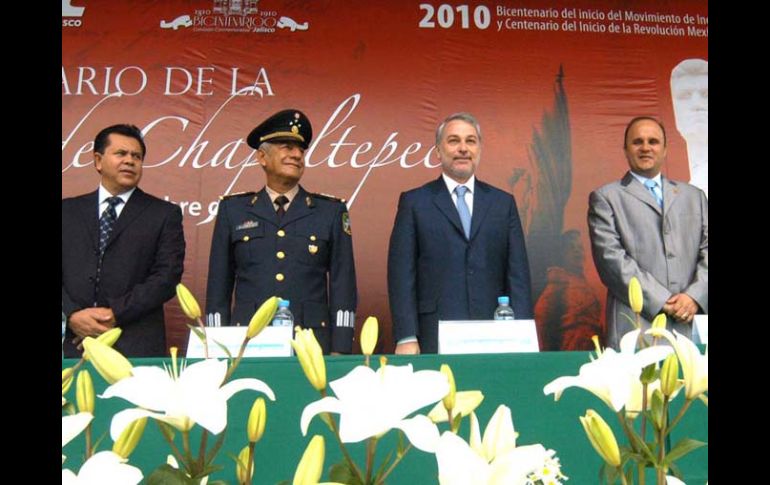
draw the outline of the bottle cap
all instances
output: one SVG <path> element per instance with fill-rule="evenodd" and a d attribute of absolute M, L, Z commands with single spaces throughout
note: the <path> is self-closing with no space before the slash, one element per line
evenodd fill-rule
<path fill-rule="evenodd" d="M 498 301 L 498 305 L 509 305 L 510 301 L 509 297 L 507 296 L 499 296 L 497 300 Z"/>

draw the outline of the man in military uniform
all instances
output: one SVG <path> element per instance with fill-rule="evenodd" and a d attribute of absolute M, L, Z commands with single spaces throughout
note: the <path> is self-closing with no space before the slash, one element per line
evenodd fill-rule
<path fill-rule="evenodd" d="M 325 353 L 348 353 L 352 351 L 357 294 L 349 215 L 344 201 L 328 196 L 308 192 L 298 184 L 304 170 L 304 153 L 312 140 L 312 128 L 309 120 L 300 110 L 288 109 L 276 113 L 251 131 L 246 142 L 257 151 L 257 157 L 266 174 L 266 185 L 261 191 L 228 195 L 220 201 L 211 247 L 207 291 L 207 324 L 211 326 L 230 325 L 246 325 L 264 300 L 274 295 L 289 300 L 296 325 L 313 330 Z M 231 312 L 232 290 L 235 289 L 234 305 Z"/>

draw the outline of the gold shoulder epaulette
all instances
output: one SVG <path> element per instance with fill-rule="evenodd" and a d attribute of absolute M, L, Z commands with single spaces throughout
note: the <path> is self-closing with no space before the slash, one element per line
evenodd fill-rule
<path fill-rule="evenodd" d="M 334 201 L 342 203 L 346 203 L 346 200 L 329 194 L 319 193 L 311 193 L 310 195 L 314 197 L 319 199 L 326 200 Z"/>
<path fill-rule="evenodd" d="M 245 192 L 240 192 L 223 195 L 220 195 L 219 198 L 221 200 L 225 200 L 230 198 L 237 197 L 252 195 L 256 194 L 256 192 L 252 191 L 243 191 Z"/>

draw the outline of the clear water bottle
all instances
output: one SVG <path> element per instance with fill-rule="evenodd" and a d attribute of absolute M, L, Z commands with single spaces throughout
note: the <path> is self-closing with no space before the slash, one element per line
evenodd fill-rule
<path fill-rule="evenodd" d="M 510 305 L 510 300 L 508 296 L 499 296 L 498 299 L 498 306 L 494 313 L 494 320 L 514 320 L 514 314 L 513 310 Z"/>
<path fill-rule="evenodd" d="M 291 301 L 282 299 L 279 302 L 278 308 L 275 313 L 271 324 L 273 326 L 288 326 L 293 327 L 294 323 L 294 318 L 289 308 L 290 302 Z"/>

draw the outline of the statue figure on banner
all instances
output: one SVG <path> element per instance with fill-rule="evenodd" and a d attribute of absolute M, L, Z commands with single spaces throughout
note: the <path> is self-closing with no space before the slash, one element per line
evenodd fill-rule
<path fill-rule="evenodd" d="M 578 230 L 568 230 L 562 234 L 559 240 L 560 250 L 556 264 L 547 269 L 546 284 L 534 307 L 537 330 L 541 350 L 546 351 L 569 350 L 594 350 L 592 339 L 594 335 L 603 336 L 603 330 L 601 324 L 601 305 L 584 275 L 584 249 Z"/>
<path fill-rule="evenodd" d="M 682 60 L 671 72 L 671 92 L 677 130 L 686 141 L 690 173 L 690 183 L 702 189 L 708 197 L 708 62 L 704 60 L 695 58 Z"/>

